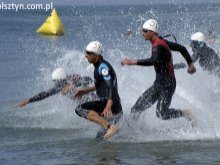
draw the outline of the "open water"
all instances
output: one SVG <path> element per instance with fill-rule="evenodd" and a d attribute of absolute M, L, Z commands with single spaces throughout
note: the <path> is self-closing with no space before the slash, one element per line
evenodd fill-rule
<path fill-rule="evenodd" d="M 171 34 L 177 37 L 178 42 L 186 46 L 190 53 L 192 52 L 189 46 L 190 37 L 194 32 L 201 31 L 207 34 L 210 27 L 214 26 L 214 34 L 217 39 L 220 29 L 220 3 L 160 4 L 151 3 L 146 5 L 121 6 L 55 6 L 65 28 L 65 35 L 58 37 L 43 36 L 34 32 L 44 22 L 51 12 L 39 11 L 0 11 L 0 48 L 1 52 L 0 61 L 0 164 L 20 165 L 89 164 L 107 165 L 120 164 L 135 164 L 139 165 L 152 164 L 180 164 L 184 165 L 211 164 L 220 164 L 220 79 L 207 73 L 196 63 L 197 73 L 193 75 L 188 75 L 186 69 L 176 70 L 177 86 L 172 102 L 171 107 L 192 109 L 197 119 L 197 126 L 192 128 L 189 122 L 182 118 L 168 121 L 163 121 L 157 118 L 155 112 L 155 105 L 142 114 L 137 128 L 131 129 L 128 124 L 130 109 L 140 95 L 153 83 L 155 76 L 153 67 L 124 67 L 120 66 L 120 60 L 125 57 L 136 58 L 150 57 L 150 43 L 145 41 L 139 33 L 144 20 L 153 18 L 159 21 L 161 35 Z M 115 69 L 118 77 L 118 86 L 124 112 L 124 118 L 120 133 L 105 143 L 97 143 L 94 138 L 99 127 L 95 124 L 89 122 L 75 114 L 76 103 L 68 98 L 57 95 L 36 103 L 30 104 L 23 108 L 15 107 L 16 103 L 32 96 L 51 87 L 52 83 L 50 76 L 52 71 L 57 67 L 63 67 L 70 73 L 76 73 L 89 76 L 93 76 L 93 68 L 84 57 L 84 48 L 91 40 L 99 40 L 104 46 L 104 57 L 111 62 Z M 185 60 L 178 53 L 173 53 L 174 62 L 181 62 Z M 219 42 L 209 44 L 219 53 Z M 133 32 L 133 36 L 124 35 L 129 27 Z"/>

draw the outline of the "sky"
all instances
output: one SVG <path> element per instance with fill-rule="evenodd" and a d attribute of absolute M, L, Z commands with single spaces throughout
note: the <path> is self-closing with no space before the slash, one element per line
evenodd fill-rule
<path fill-rule="evenodd" d="M 0 0 L 0 2 L 9 3 L 47 3 L 53 2 L 56 5 L 112 5 L 129 4 L 146 4 L 163 3 L 184 3 L 204 3 L 204 2 L 211 3 L 216 3 L 216 2 L 220 3 L 220 0 Z"/>

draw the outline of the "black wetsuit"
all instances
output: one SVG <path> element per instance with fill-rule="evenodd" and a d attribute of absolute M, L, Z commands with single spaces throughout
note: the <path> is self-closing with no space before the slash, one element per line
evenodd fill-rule
<path fill-rule="evenodd" d="M 82 114 L 82 109 L 91 110 L 91 109 L 97 112 L 97 113 L 101 115 L 107 103 L 108 99 L 109 99 L 113 100 L 113 104 L 112 111 L 113 114 L 117 114 L 122 112 L 122 109 L 120 99 L 117 88 L 117 78 L 114 70 L 112 66 L 106 61 L 102 59 L 102 60 L 94 64 L 95 69 L 94 72 L 94 78 L 96 90 L 97 95 L 99 99 L 99 101 L 85 103 L 80 105 L 76 108 L 76 113 L 80 116 L 86 118 L 88 112 L 85 113 L 87 114 Z"/>
<path fill-rule="evenodd" d="M 40 93 L 29 99 L 31 101 L 29 102 L 34 102 L 42 100 L 48 97 L 56 94 L 62 91 L 62 90 L 64 86 L 69 84 L 71 83 L 76 87 L 81 87 L 86 86 L 92 83 L 93 82 L 92 78 L 88 77 L 79 77 L 81 76 L 74 74 L 76 75 L 71 75 L 66 78 L 67 79 L 60 80 L 55 82 L 55 86 L 52 88 L 46 91 L 44 91 Z"/>
<path fill-rule="evenodd" d="M 204 43 L 202 46 L 196 46 L 191 50 L 193 50 L 193 54 L 192 56 L 193 62 L 196 62 L 198 60 L 201 67 L 205 70 L 209 71 L 210 73 L 218 75 L 220 78 L 220 57 L 215 53 L 213 49 L 209 47 Z"/>
<path fill-rule="evenodd" d="M 77 107 L 75 111 L 79 116 L 87 119 L 87 116 L 90 110 L 94 110 L 95 111 L 101 116 L 103 111 L 105 108 L 107 104 L 108 99 L 112 99 L 113 103 L 111 110 L 112 110 L 113 116 L 109 119 L 108 120 L 110 124 L 116 124 L 119 120 L 123 114 L 122 109 L 121 103 L 117 88 L 117 78 L 114 70 L 112 66 L 106 61 L 102 59 L 103 60 L 101 60 L 94 64 L 95 69 L 94 72 L 94 78 L 97 96 L 98 96 L 99 100 L 85 103 L 78 106 Z M 106 130 L 102 127 L 101 127 L 98 132 L 96 138 L 96 140 L 102 140 Z"/>
<path fill-rule="evenodd" d="M 153 65 L 156 72 L 156 79 L 153 85 L 143 93 L 141 97 L 137 101 L 131 110 L 131 115 L 134 120 L 138 120 L 141 113 L 152 105 L 157 101 L 157 109 L 156 113 L 158 117 L 164 120 L 181 117 L 183 115 L 181 110 L 173 109 L 169 108 L 176 86 L 176 82 L 173 65 L 171 50 L 180 52 L 186 60 L 189 65 L 192 61 L 190 56 L 186 49 L 182 45 L 172 42 L 167 41 L 159 38 L 152 43 L 152 55 L 150 58 L 139 60 L 137 61 L 137 65 L 147 66 L 151 66 Z"/>

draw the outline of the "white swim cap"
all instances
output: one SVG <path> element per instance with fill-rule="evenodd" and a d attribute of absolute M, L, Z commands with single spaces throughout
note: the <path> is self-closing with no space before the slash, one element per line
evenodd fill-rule
<path fill-rule="evenodd" d="M 149 30 L 152 31 L 156 33 L 158 33 L 158 29 L 159 31 L 158 27 L 159 29 L 157 21 L 153 19 L 151 19 L 147 20 L 143 25 L 143 29 L 145 30 Z"/>
<path fill-rule="evenodd" d="M 66 73 L 64 69 L 62 68 L 58 68 L 54 70 L 51 76 L 52 80 L 61 80 L 66 78 Z"/>
<path fill-rule="evenodd" d="M 86 51 L 91 52 L 98 55 L 101 55 L 103 51 L 103 47 L 101 43 L 97 41 L 93 41 L 89 43 L 86 47 Z"/>
<path fill-rule="evenodd" d="M 194 33 L 191 37 L 191 40 L 194 41 L 205 42 L 205 35 L 204 34 L 200 32 L 198 32 Z"/>

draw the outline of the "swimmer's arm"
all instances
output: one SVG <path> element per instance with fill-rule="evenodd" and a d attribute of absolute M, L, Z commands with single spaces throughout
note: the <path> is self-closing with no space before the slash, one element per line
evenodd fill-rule
<path fill-rule="evenodd" d="M 192 63 L 192 59 L 189 53 L 185 47 L 184 46 L 177 43 L 171 42 L 166 40 L 167 43 L 169 47 L 172 51 L 176 51 L 180 52 L 182 56 L 183 56 L 186 61 L 188 65 L 188 66 Z"/>
<path fill-rule="evenodd" d="M 112 117 L 113 114 L 112 111 L 113 100 L 109 99 L 108 100 L 106 106 L 103 111 L 102 114 L 103 116 L 108 118 Z"/>
<path fill-rule="evenodd" d="M 56 94 L 61 91 L 60 90 L 60 89 L 55 87 L 53 88 L 52 88 L 47 91 L 42 92 L 29 99 L 30 103 L 33 102 L 39 101 L 51 96 Z"/>
<path fill-rule="evenodd" d="M 122 66 L 127 65 L 137 65 L 137 60 L 136 60 L 125 58 L 126 59 L 122 59 L 121 64 Z"/>
<path fill-rule="evenodd" d="M 113 99 L 112 101 L 113 97 L 113 93 L 114 87 L 112 79 L 110 75 L 109 74 L 110 78 L 111 79 L 106 80 L 105 78 L 105 82 L 109 89 L 109 94 L 106 106 L 103 111 L 102 114 L 105 115 L 103 116 L 108 118 L 112 117 L 112 111 Z"/>
<path fill-rule="evenodd" d="M 91 92 L 96 90 L 96 89 L 95 85 L 91 86 L 90 86 L 85 89 L 86 92 Z"/>
<path fill-rule="evenodd" d="M 190 55 L 185 47 L 177 43 L 172 42 L 168 41 L 166 41 L 169 47 L 172 51 L 176 51 L 180 52 L 182 56 L 183 56 L 186 61 L 188 65 L 188 69 L 187 72 L 191 74 L 195 73 L 196 71 L 196 69 L 193 64 L 194 60 L 196 60 L 197 57 L 196 56 L 192 57 Z M 174 69 L 184 68 L 185 67 L 184 63 L 180 63 L 178 64 L 174 64 Z"/>
<path fill-rule="evenodd" d="M 80 89 L 76 92 L 74 96 L 77 98 L 79 98 L 88 93 L 96 90 L 96 89 L 95 85 L 91 86 L 88 86 L 90 87 Z"/>
<path fill-rule="evenodd" d="M 152 61 L 153 60 L 149 58 L 147 59 L 140 59 L 136 60 L 132 59 L 126 59 L 128 58 L 124 59 L 121 61 L 121 64 L 122 66 L 127 65 L 140 65 L 144 66 L 153 65 Z"/>
<path fill-rule="evenodd" d="M 137 65 L 144 66 L 149 66 L 154 65 L 154 60 L 152 58 L 148 58 L 146 59 L 141 59 L 137 60 Z"/>
<path fill-rule="evenodd" d="M 153 47 L 152 50 L 152 56 L 150 58 L 137 60 L 137 65 L 146 66 L 151 66 L 157 64 L 159 64 L 162 56 L 163 56 L 163 51 L 162 47 L 158 45 L 158 46 Z"/>
<path fill-rule="evenodd" d="M 60 90 L 58 88 L 54 87 L 55 88 L 51 88 L 50 90 L 42 92 L 38 94 L 31 98 L 27 99 L 24 100 L 16 104 L 16 106 L 20 106 L 21 107 L 33 102 L 39 101 L 44 99 L 50 96 L 57 94 Z"/>

